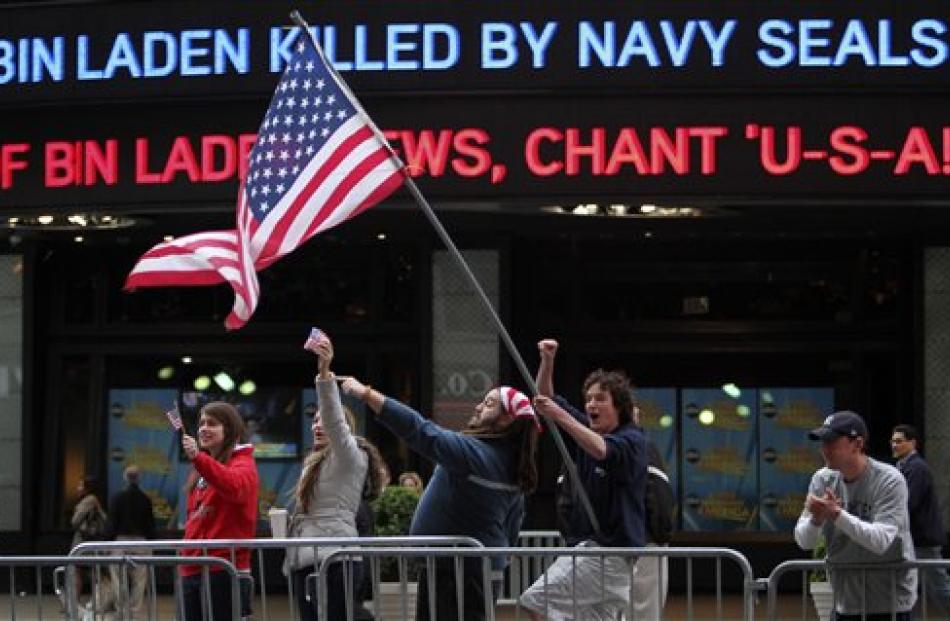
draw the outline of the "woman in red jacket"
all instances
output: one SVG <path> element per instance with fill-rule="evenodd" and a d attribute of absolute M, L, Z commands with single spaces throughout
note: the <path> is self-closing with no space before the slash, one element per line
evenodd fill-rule
<path fill-rule="evenodd" d="M 258 508 L 258 474 L 251 445 L 238 443 L 244 435 L 243 421 L 233 406 L 223 402 L 212 402 L 203 407 L 200 414 L 197 440 L 184 433 L 181 446 L 194 467 L 187 484 L 188 506 L 185 539 L 250 539 L 255 536 Z M 202 579 L 202 566 L 187 565 L 181 567 L 185 621 L 198 621 L 202 619 L 201 589 Z M 213 568 L 209 572 L 211 613 L 210 620 L 232 619 L 229 575 Z M 227 559 L 241 572 L 250 572 L 250 551 L 239 547 L 232 558 L 231 549 L 208 549 L 206 554 Z M 241 598 L 242 616 L 250 613 L 249 581 L 241 580 Z M 183 555 L 198 556 L 205 554 L 204 549 L 183 550 Z"/>

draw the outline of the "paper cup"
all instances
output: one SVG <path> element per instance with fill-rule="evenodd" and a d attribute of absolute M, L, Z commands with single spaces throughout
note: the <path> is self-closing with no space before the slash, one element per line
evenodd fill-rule
<path fill-rule="evenodd" d="M 271 508 L 268 513 L 269 517 L 272 535 L 273 538 L 286 538 L 287 534 L 287 528 L 288 514 L 286 509 L 280 508 Z"/>

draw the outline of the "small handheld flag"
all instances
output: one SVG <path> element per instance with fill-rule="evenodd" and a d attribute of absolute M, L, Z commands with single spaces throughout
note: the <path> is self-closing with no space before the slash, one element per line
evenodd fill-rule
<path fill-rule="evenodd" d="M 177 405 L 174 409 L 166 412 L 166 416 L 171 426 L 177 431 L 181 431 L 183 428 L 183 423 L 177 408 Z"/>
<path fill-rule="evenodd" d="M 316 347 L 320 342 L 327 339 L 327 335 L 317 327 L 313 327 L 310 332 L 303 348 L 317 354 Z"/>

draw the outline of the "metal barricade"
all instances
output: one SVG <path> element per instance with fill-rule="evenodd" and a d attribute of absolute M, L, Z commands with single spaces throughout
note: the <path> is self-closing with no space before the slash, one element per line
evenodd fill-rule
<path fill-rule="evenodd" d="M 9 620 L 14 621 L 18 618 L 17 601 L 19 594 L 26 591 L 18 590 L 15 569 L 19 567 L 33 568 L 35 615 L 28 618 L 44 619 L 44 597 L 42 567 L 49 567 L 61 574 L 70 575 L 69 569 L 80 567 L 92 567 L 96 569 L 92 582 L 93 593 L 92 606 L 87 614 L 95 618 L 101 618 L 98 599 L 99 576 L 102 568 L 118 564 L 125 567 L 142 565 L 147 566 L 152 570 L 156 567 L 175 567 L 185 564 L 217 569 L 227 573 L 230 581 L 232 609 L 235 621 L 239 619 L 240 611 L 238 573 L 232 564 L 221 558 L 204 556 L 192 557 L 167 557 L 124 555 L 120 556 L 0 556 L 0 567 L 7 567 L 9 571 Z M 70 619 L 80 619 L 78 605 L 78 596 L 74 591 L 75 585 L 68 580 L 62 594 L 66 599 L 61 603 L 66 607 L 61 611 Z M 62 612 L 54 609 L 48 617 L 57 619 Z M 122 613 L 128 618 L 128 611 Z M 153 610 L 150 618 L 155 618 Z"/>
<path fill-rule="evenodd" d="M 929 618 L 938 619 L 946 618 L 941 614 L 931 617 L 928 613 L 928 603 L 927 580 L 923 579 L 925 571 L 942 571 L 950 569 L 950 559 L 923 559 L 898 563 L 862 563 L 858 564 L 830 563 L 823 560 L 811 560 L 801 559 L 785 561 L 776 566 L 767 579 L 759 580 L 767 588 L 767 619 L 773 620 L 790 618 L 787 611 L 779 611 L 778 606 L 779 595 L 782 579 L 789 574 L 801 572 L 800 583 L 801 595 L 799 620 L 810 619 L 808 598 L 810 591 L 815 598 L 809 574 L 820 573 L 824 574 L 853 572 L 860 575 L 861 602 L 857 604 L 861 611 L 854 614 L 869 615 L 866 607 L 867 582 L 868 574 L 890 572 L 889 583 L 890 603 L 887 609 L 896 619 L 898 571 L 918 569 L 918 604 L 916 609 L 925 621 Z M 828 606 L 834 609 L 837 603 L 836 595 L 833 589 L 827 588 Z M 815 605 L 816 609 L 823 605 L 816 601 Z"/>
<path fill-rule="evenodd" d="M 515 556 L 504 570 L 501 585 L 501 591 L 497 604 L 502 605 L 514 605 L 523 590 L 529 586 L 544 573 L 551 559 L 544 557 L 537 558 L 533 556 L 526 558 Z M 565 540 L 558 530 L 531 530 L 519 532 L 517 547 L 522 548 L 542 548 L 561 547 L 565 546 Z"/>
<path fill-rule="evenodd" d="M 481 543 L 472 537 L 449 536 L 418 536 L 414 537 L 398 537 L 274 538 L 214 540 L 180 540 L 112 541 L 86 542 L 78 545 L 70 553 L 71 557 L 94 558 L 100 555 L 114 563 L 118 557 L 112 555 L 127 549 L 145 550 L 155 553 L 175 553 L 184 549 L 202 551 L 206 556 L 209 550 L 228 550 L 230 559 L 234 564 L 238 549 L 249 549 L 256 553 L 258 580 L 254 580 L 251 575 L 239 572 L 239 577 L 251 581 L 253 598 L 255 589 L 260 597 L 260 614 L 254 617 L 266 621 L 270 619 L 264 555 L 267 550 L 279 550 L 282 554 L 289 548 L 313 548 L 315 560 L 319 550 L 328 548 L 337 549 L 383 547 L 391 548 L 397 546 L 401 549 L 411 547 L 431 548 L 446 547 L 482 547 Z M 287 616 L 274 616 L 273 619 L 298 619 L 292 581 L 288 581 L 287 598 Z M 149 619 L 156 618 L 152 612 L 155 607 L 155 574 L 150 572 Z M 176 596 L 181 590 L 180 577 L 176 575 L 174 585 Z"/>
<path fill-rule="evenodd" d="M 495 606 L 491 582 L 490 561 L 492 557 L 503 556 L 509 559 L 539 557 L 550 563 L 559 557 L 577 558 L 582 557 L 616 558 L 625 559 L 632 575 L 632 562 L 638 558 L 653 557 L 680 559 L 686 563 L 687 585 L 687 619 L 695 618 L 693 595 L 694 587 L 693 580 L 694 562 L 702 559 L 713 560 L 715 568 L 717 607 L 717 619 L 724 619 L 722 576 L 722 563 L 724 559 L 735 564 L 742 576 L 741 619 L 753 621 L 755 584 L 750 563 L 740 552 L 725 548 L 677 548 L 667 547 L 621 548 L 578 547 L 566 548 L 523 547 L 519 548 L 483 548 L 431 549 L 375 548 L 339 550 L 326 556 L 321 563 L 318 573 L 319 582 L 318 599 L 320 618 L 325 620 L 328 593 L 327 572 L 333 562 L 352 563 L 357 556 L 371 559 L 374 601 L 378 601 L 379 585 L 375 559 L 382 557 L 396 557 L 400 564 L 401 615 L 394 618 L 409 619 L 411 606 L 408 602 L 410 595 L 404 568 L 410 558 L 425 558 L 428 600 L 424 602 L 432 619 L 440 618 L 435 599 L 436 587 L 434 567 L 437 559 L 452 559 L 454 563 L 457 613 L 461 619 L 464 607 L 463 574 L 463 559 L 475 559 L 479 561 L 482 575 L 481 587 L 484 598 L 484 614 L 489 621 L 494 620 Z M 516 599 L 515 618 L 528 617 Z M 635 618 L 631 600 L 624 611 L 628 620 Z M 355 619 L 352 606 L 346 607 L 347 619 Z M 373 611 L 376 618 L 380 618 L 380 611 L 378 607 Z"/>

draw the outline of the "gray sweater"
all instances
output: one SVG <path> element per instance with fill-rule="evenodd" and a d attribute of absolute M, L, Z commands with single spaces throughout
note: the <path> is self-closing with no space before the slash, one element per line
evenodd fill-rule
<path fill-rule="evenodd" d="M 867 468 L 854 482 L 846 482 L 839 471 L 823 468 L 813 475 L 809 488 L 810 495 L 822 496 L 829 487 L 843 502 L 842 512 L 834 522 L 828 521 L 821 526 L 814 525 L 807 507 L 803 511 L 794 530 L 795 540 L 802 549 L 812 550 L 822 534 L 826 537 L 829 563 L 891 563 L 915 559 L 907 509 L 907 488 L 903 476 L 893 467 L 868 457 Z M 839 570 L 830 572 L 835 598 L 835 609 L 842 614 L 862 614 L 862 599 L 866 600 L 866 614 L 892 612 L 892 577 L 896 577 L 896 612 L 904 612 L 912 609 L 917 597 L 917 572 L 914 568 L 896 571 L 866 571 L 866 591 L 862 594 L 863 572 L 859 570 Z"/>
<path fill-rule="evenodd" d="M 365 452 L 359 448 L 345 420 L 335 379 L 322 380 L 316 379 L 316 387 L 324 431 L 328 438 L 330 451 L 319 465 L 320 470 L 315 485 L 310 491 L 309 511 L 304 514 L 296 513 L 291 521 L 289 537 L 357 537 L 356 520 L 368 467 L 368 458 Z M 309 547 L 289 548 L 283 571 L 314 565 L 314 547 Z M 337 548 L 324 547 L 318 549 L 317 558 L 318 562 Z"/>

